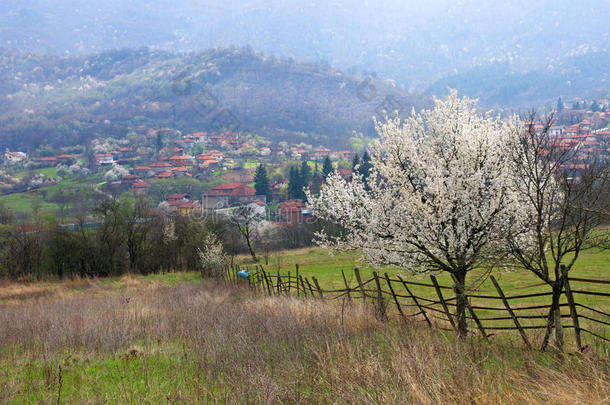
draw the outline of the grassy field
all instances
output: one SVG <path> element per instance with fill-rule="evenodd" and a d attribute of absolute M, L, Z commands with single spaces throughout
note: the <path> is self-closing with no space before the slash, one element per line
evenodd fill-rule
<path fill-rule="evenodd" d="M 274 275 L 279 270 L 281 275 L 287 275 L 289 271 L 294 275 L 297 263 L 301 275 L 308 277 L 315 276 L 324 290 L 341 289 L 345 287 L 341 273 L 343 269 L 351 287 L 358 286 L 352 269 L 359 267 L 363 280 L 370 279 L 375 269 L 358 262 L 357 255 L 350 253 L 329 254 L 328 250 L 319 248 L 310 248 L 281 252 L 269 255 L 267 265 L 263 266 Z M 492 273 L 507 296 L 511 296 L 544 292 L 550 292 L 550 288 L 545 285 L 531 273 L 521 270 L 497 270 Z M 610 251 L 591 250 L 582 253 L 571 273 L 571 277 L 610 281 Z M 476 295 L 498 296 L 497 291 L 484 271 L 474 271 L 469 274 L 467 281 L 470 287 L 476 288 Z M 575 302 L 610 313 L 610 297 L 579 294 L 575 294 Z M 386 272 L 391 276 L 399 274 L 406 280 L 430 284 L 429 275 L 414 275 L 402 269 L 392 268 L 381 268 L 376 270 L 382 275 Z M 511 300 L 512 307 L 519 307 L 550 304 L 550 296 L 543 296 Z M 578 282 L 572 282 L 572 290 L 610 293 L 610 284 L 594 284 Z M 582 318 L 580 326 L 610 339 L 610 328 Z M 434 288 L 427 287 L 411 286 L 410 288 L 415 295 L 434 300 L 439 300 Z M 495 299 L 473 298 L 470 304 L 488 307 L 503 307 L 502 301 Z M 477 310 L 477 315 L 482 318 L 509 316 L 505 311 Z M 511 319 L 484 322 L 486 326 L 495 327 L 514 326 Z M 453 282 L 448 274 L 440 273 L 437 277 L 440 285 L 452 286 Z M 547 309 L 537 309 L 520 313 L 520 315 L 537 316 L 547 316 Z M 544 324 L 544 319 L 522 319 L 521 324 L 525 326 L 532 326 Z M 583 311 L 588 316 L 606 322 L 610 322 L 610 317 Z M 242 266 L 253 267 L 250 257 L 242 256 L 238 261 Z M 587 335 L 583 340 L 589 344 L 600 346 L 600 341 Z M 528 331 L 535 343 L 541 340 L 541 334 L 534 331 Z M 574 344 L 573 330 L 567 329 L 566 340 Z M 399 294 L 406 294 L 401 285 L 397 283 L 393 286 Z M 444 290 L 444 299 L 453 296 L 452 291 Z M 608 345 L 601 344 L 600 350 L 609 351 Z M 562 312 L 567 318 L 569 311 L 566 306 Z M 404 303 L 412 304 L 411 299 L 400 299 Z M 569 318 L 563 322 L 567 325 L 573 324 Z M 560 303 L 567 302 L 564 295 Z M 410 313 L 416 312 L 416 308 L 411 308 Z M 505 332 L 493 332 L 497 335 Z M 477 328 L 473 323 L 472 328 Z"/>
<path fill-rule="evenodd" d="M 4 282 L 0 289 L 0 403 L 191 403 L 320 404 L 337 403 L 498 404 L 527 404 L 604 403 L 610 396 L 610 364 L 594 355 L 557 357 L 549 353 L 523 350 L 521 345 L 510 342 L 488 345 L 474 338 L 458 343 L 453 334 L 421 327 L 416 322 L 408 327 L 392 320 L 384 324 L 376 320 L 370 308 L 357 305 L 345 308 L 338 302 L 254 296 L 247 289 L 200 281 L 195 273 L 172 273 L 145 277 L 130 276 L 105 280 L 77 280 L 61 283 L 21 284 Z"/>

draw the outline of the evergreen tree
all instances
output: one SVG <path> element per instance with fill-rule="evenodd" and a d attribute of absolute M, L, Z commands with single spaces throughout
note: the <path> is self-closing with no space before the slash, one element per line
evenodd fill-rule
<path fill-rule="evenodd" d="M 156 151 L 158 154 L 163 147 L 163 138 L 161 133 L 157 133 L 156 144 Z"/>
<path fill-rule="evenodd" d="M 557 114 L 559 114 L 563 111 L 564 107 L 564 105 L 560 96 L 558 99 L 556 108 Z"/>
<path fill-rule="evenodd" d="M 289 174 L 289 179 L 288 190 L 289 198 L 294 199 L 302 199 L 304 194 L 302 190 L 303 186 L 301 180 L 302 180 L 299 171 L 297 167 L 291 166 Z"/>
<path fill-rule="evenodd" d="M 360 161 L 358 153 L 356 153 L 353 159 L 352 164 L 352 169 L 354 170 L 356 166 L 360 164 Z"/>
<path fill-rule="evenodd" d="M 306 160 L 303 160 L 302 162 L 300 174 L 301 182 L 303 187 L 307 187 L 311 178 L 311 169 Z"/>
<path fill-rule="evenodd" d="M 327 155 L 325 159 L 324 159 L 322 171 L 323 177 L 326 179 L 334 170 L 329 156 Z"/>
<path fill-rule="evenodd" d="M 596 101 L 593 101 L 590 108 L 591 111 L 596 112 L 600 111 L 600 108 Z"/>
<path fill-rule="evenodd" d="M 271 200 L 271 195 L 270 190 L 269 181 L 266 169 L 261 163 L 257 168 L 254 179 L 255 185 L 256 195 L 265 195 L 268 202 Z"/>
<path fill-rule="evenodd" d="M 362 176 L 366 187 L 368 188 L 368 181 L 372 167 L 371 159 L 370 156 L 366 150 L 363 154 L 362 159 L 360 166 L 358 170 L 359 172 Z"/>

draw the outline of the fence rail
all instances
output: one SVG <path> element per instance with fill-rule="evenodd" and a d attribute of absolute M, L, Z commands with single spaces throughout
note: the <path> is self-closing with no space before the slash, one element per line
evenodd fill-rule
<path fill-rule="evenodd" d="M 317 278 L 304 276 L 297 265 L 295 271 L 282 274 L 278 272 L 271 273 L 258 264 L 246 281 L 250 287 L 270 296 L 293 296 L 329 300 L 345 299 L 349 301 L 360 300 L 373 303 L 379 316 L 387 319 L 388 312 L 394 308 L 398 316 L 404 320 L 421 318 L 428 326 L 446 330 L 456 330 L 457 315 L 451 311 L 457 307 L 454 286 L 440 285 L 434 274 L 430 276 L 430 283 L 405 280 L 401 276 L 391 277 L 386 273 L 382 276 L 373 271 L 373 277 L 363 280 L 357 267 L 349 280 L 341 269 L 344 288 L 322 288 Z M 538 304 L 531 300 L 553 296 L 551 291 L 533 292 L 525 294 L 507 295 L 495 278 L 490 276 L 496 294 L 490 293 L 467 292 L 467 311 L 466 318 L 472 331 L 477 331 L 486 341 L 493 335 L 492 331 L 517 331 L 526 345 L 531 348 L 530 337 L 525 331 L 548 328 L 548 322 L 536 324 L 535 320 L 548 320 L 551 304 Z M 593 285 L 610 285 L 610 280 L 598 280 L 579 278 L 568 278 L 564 295 L 568 302 L 559 302 L 559 310 L 567 309 L 567 313 L 561 313 L 559 318 L 572 320 L 571 324 L 562 325 L 564 329 L 573 329 L 577 347 L 583 348 L 582 332 L 601 342 L 610 342 L 610 313 L 576 301 L 574 297 L 610 297 L 610 293 L 583 289 Z M 234 283 L 240 282 L 236 267 L 226 269 L 225 280 Z M 513 288 L 519 290 L 545 286 L 545 283 Z M 571 289 L 570 282 L 578 283 L 579 289 Z M 499 302 L 498 306 L 492 306 L 494 302 Z"/>

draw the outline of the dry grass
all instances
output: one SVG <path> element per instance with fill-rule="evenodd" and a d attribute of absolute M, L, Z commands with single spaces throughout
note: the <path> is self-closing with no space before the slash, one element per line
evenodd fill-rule
<path fill-rule="evenodd" d="M 605 359 L 572 355 L 560 360 L 548 354 L 524 351 L 520 345 L 483 344 L 475 340 L 457 342 L 449 335 L 413 324 L 407 327 L 393 320 L 385 324 L 377 321 L 370 308 L 285 298 L 254 297 L 246 290 L 207 283 L 162 287 L 138 284 L 138 280 L 124 280 L 134 287 L 123 291 L 23 299 L 17 304 L 0 304 L 0 369 L 8 370 L 0 373 L 0 402 L 55 402 L 59 394 L 68 402 L 208 402 L 235 403 L 394 403 L 436 404 L 557 403 L 605 403 L 610 399 L 610 367 Z M 61 363 L 63 376 L 60 389 L 58 369 Z"/>

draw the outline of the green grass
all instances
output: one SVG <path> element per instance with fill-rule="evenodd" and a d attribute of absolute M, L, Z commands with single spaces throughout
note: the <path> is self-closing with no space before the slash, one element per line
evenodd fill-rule
<path fill-rule="evenodd" d="M 332 255 L 327 250 L 320 248 L 309 248 L 275 253 L 270 255 L 268 265 L 264 266 L 272 274 L 277 274 L 278 267 L 281 275 L 294 274 L 298 263 L 300 275 L 307 277 L 316 277 L 324 290 L 341 289 L 346 288 L 340 271 L 343 270 L 351 288 L 358 286 L 352 269 L 359 267 L 363 281 L 370 279 L 375 270 L 381 275 L 387 272 L 391 277 L 400 274 L 405 280 L 431 284 L 430 275 L 414 275 L 406 270 L 390 267 L 375 269 L 370 266 L 359 263 L 357 255 L 353 253 L 339 253 Z M 512 296 L 552 291 L 531 273 L 523 270 L 494 270 L 493 274 L 506 296 Z M 571 277 L 610 281 L 610 251 L 590 250 L 582 253 L 571 272 Z M 476 286 L 476 294 L 498 297 L 498 293 L 485 271 L 475 270 L 468 274 L 467 285 Z M 575 302 L 610 313 L 610 297 L 575 294 Z M 574 290 L 610 293 L 610 284 L 595 284 L 572 281 L 571 286 Z M 510 304 L 514 307 L 550 304 L 550 296 L 511 299 Z M 434 288 L 419 286 L 409 286 L 415 295 L 433 300 L 439 300 Z M 472 298 L 471 305 L 499 308 L 503 308 L 503 302 L 497 299 Z M 610 339 L 610 329 L 581 318 L 581 326 L 590 329 Z M 491 317 L 508 316 L 507 311 L 476 310 L 478 317 Z M 440 285 L 453 286 L 451 276 L 446 273 L 441 273 L 436 275 Z M 513 326 L 512 320 L 486 321 L 485 325 L 492 327 Z M 544 319 L 523 319 L 520 324 L 527 326 L 544 324 Z M 547 315 L 546 309 L 524 311 L 518 315 Z M 586 315 L 610 323 L 610 317 L 586 311 Z M 399 283 L 392 283 L 397 293 L 407 295 L 404 289 Z M 252 265 L 248 257 L 241 257 L 241 264 L 247 267 Z M 443 290 L 444 298 L 454 297 L 453 291 Z M 571 326 L 572 320 L 566 318 L 563 324 Z M 401 299 L 401 302 L 412 304 L 411 299 Z M 561 312 L 566 315 L 570 312 L 566 306 Z M 407 312 L 414 313 L 416 308 L 410 307 Z M 387 289 L 386 283 L 382 279 L 382 288 Z M 560 302 L 567 302 L 564 294 Z M 568 330 L 567 334 L 571 334 L 573 330 Z"/>
<path fill-rule="evenodd" d="M 48 177 L 54 178 L 58 177 L 56 169 L 56 167 L 45 167 L 47 168 L 42 168 L 29 171 L 27 170 L 22 171 L 15 174 L 14 177 L 20 179 L 26 176 L 30 172 L 42 174 L 46 175 Z"/>
<path fill-rule="evenodd" d="M 83 180 L 79 180 L 75 178 L 64 178 L 56 184 L 48 185 L 35 190 L 21 193 L 14 193 L 0 196 L 0 201 L 8 208 L 14 211 L 28 214 L 32 214 L 32 204 L 33 200 L 39 197 L 43 191 L 46 192 L 47 198 L 51 197 L 61 188 L 86 186 L 92 184 L 96 184 L 103 181 L 103 174 L 98 173 Z M 59 205 L 42 199 L 40 208 L 43 213 L 55 213 L 59 211 Z M 56 172 L 54 167 L 35 170 L 50 177 L 57 178 Z M 25 176 L 27 172 L 21 172 L 15 176 L 21 178 Z"/>
<path fill-rule="evenodd" d="M 413 275 L 405 269 L 399 269 L 392 267 L 384 267 L 377 269 L 360 262 L 357 253 L 334 253 L 322 248 L 309 248 L 283 251 L 271 253 L 268 262 L 264 267 L 275 273 L 278 269 L 278 264 L 282 275 L 290 271 L 294 274 L 296 265 L 299 265 L 300 273 L 307 276 L 315 276 L 323 285 L 333 287 L 343 287 L 344 283 L 341 275 L 341 270 L 345 271 L 346 275 L 350 275 L 355 267 L 359 268 L 363 278 L 370 278 L 375 270 L 381 274 L 386 272 L 390 275 L 400 274 L 411 280 L 429 280 L 429 275 Z M 590 250 L 582 253 L 570 274 L 574 277 L 610 280 L 610 250 Z M 542 282 L 529 272 L 512 270 L 508 271 L 497 270 L 493 273 L 502 286 L 509 288 L 523 287 Z M 437 277 L 440 283 L 453 284 L 449 275 L 441 273 Z M 241 256 L 238 262 L 246 266 L 253 266 L 248 256 Z M 468 274 L 471 279 L 475 279 L 484 273 L 476 270 Z M 264 257 L 260 260 L 264 262 Z"/>
<path fill-rule="evenodd" d="M 17 193 L 0 196 L 0 201 L 8 208 L 15 211 L 25 213 L 31 213 L 34 200 L 40 196 L 39 192 L 34 191 L 32 192 Z M 59 205 L 42 200 L 41 199 L 40 211 L 50 213 L 59 210 Z"/>

